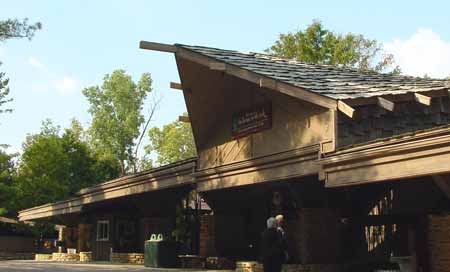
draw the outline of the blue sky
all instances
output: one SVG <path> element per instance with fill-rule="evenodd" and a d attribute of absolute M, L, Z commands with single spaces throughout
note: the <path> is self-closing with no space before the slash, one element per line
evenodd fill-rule
<path fill-rule="evenodd" d="M 116 69 L 124 69 L 136 79 L 144 72 L 151 72 L 154 83 L 154 92 L 163 98 L 152 125 L 161 126 L 174 120 L 186 110 L 181 93 L 168 87 L 170 81 L 180 82 L 173 55 L 137 49 L 139 41 L 144 40 L 168 43 L 180 43 L 211 46 L 228 49 L 261 52 L 275 41 L 280 33 L 297 30 L 306 27 L 314 19 L 320 19 L 328 28 L 338 32 L 360 33 L 384 43 L 386 48 L 394 54 L 405 73 L 413 75 L 422 75 L 426 73 L 435 77 L 450 75 L 450 15 L 450 2 L 446 1 L 227 1 L 76 1 L 1 1 L 0 19 L 28 17 L 32 21 L 41 21 L 44 27 L 31 42 L 24 40 L 14 40 L 0 45 L 0 71 L 6 72 L 10 80 L 13 113 L 0 115 L 0 143 L 11 145 L 10 151 L 19 151 L 27 133 L 38 133 L 42 119 L 49 118 L 62 127 L 68 126 L 71 118 L 77 118 L 87 127 L 90 120 L 87 103 L 81 92 L 84 87 L 100 84 L 104 75 Z"/>

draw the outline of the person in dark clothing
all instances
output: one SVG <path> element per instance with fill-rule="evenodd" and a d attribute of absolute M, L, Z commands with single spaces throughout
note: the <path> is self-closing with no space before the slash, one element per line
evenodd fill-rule
<path fill-rule="evenodd" d="M 261 257 L 264 267 L 264 272 L 280 272 L 284 257 L 283 247 L 282 242 L 282 238 L 279 231 L 277 231 L 277 224 L 275 218 L 272 217 L 267 220 L 267 229 L 263 232 L 262 237 L 262 242 L 261 247 L 262 251 L 261 253 Z"/>

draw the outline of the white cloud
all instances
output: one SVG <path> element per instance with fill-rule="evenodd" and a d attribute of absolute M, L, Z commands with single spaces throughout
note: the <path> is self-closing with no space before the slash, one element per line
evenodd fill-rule
<path fill-rule="evenodd" d="M 54 84 L 54 86 L 58 92 L 59 93 L 63 95 L 66 95 L 74 93 L 77 89 L 81 87 L 81 84 L 76 80 L 70 77 L 66 76 L 64 78 L 58 79 L 53 82 Z"/>
<path fill-rule="evenodd" d="M 6 56 L 6 49 L 4 47 L 0 46 L 0 58 L 2 58 Z"/>
<path fill-rule="evenodd" d="M 418 76 L 422 76 L 426 74 L 432 77 L 438 78 L 442 78 L 450 76 L 450 41 L 446 41 L 441 38 L 440 35 L 427 28 L 419 28 L 412 36 L 405 40 L 395 39 L 392 41 L 384 44 L 386 51 L 393 54 L 397 63 L 401 68 L 403 73 L 407 75 Z"/>
<path fill-rule="evenodd" d="M 38 59 L 34 57 L 30 57 L 28 60 L 28 63 L 32 66 L 41 70 L 45 69 L 45 67 Z"/>

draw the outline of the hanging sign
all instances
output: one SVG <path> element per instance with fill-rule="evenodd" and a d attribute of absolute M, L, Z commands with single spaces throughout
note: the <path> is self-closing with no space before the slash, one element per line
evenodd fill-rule
<path fill-rule="evenodd" d="M 255 107 L 251 109 L 236 113 L 232 115 L 232 134 L 233 138 L 238 138 L 254 133 L 259 132 L 263 130 L 270 129 L 272 125 L 272 107 L 270 103 L 268 103 L 263 105 Z"/>

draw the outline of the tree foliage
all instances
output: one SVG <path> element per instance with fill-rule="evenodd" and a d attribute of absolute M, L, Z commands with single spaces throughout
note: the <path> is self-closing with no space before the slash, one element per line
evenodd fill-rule
<path fill-rule="evenodd" d="M 149 153 L 155 151 L 157 155 L 157 163 L 162 165 L 194 157 L 196 156 L 196 150 L 191 127 L 191 124 L 178 121 L 175 121 L 166 125 L 161 129 L 157 127 L 150 129 L 148 134 L 151 143 L 145 147 L 146 152 Z"/>
<path fill-rule="evenodd" d="M 119 168 L 115 160 L 105 160 L 105 158 L 98 159 L 90 149 L 87 143 L 82 141 L 78 129 L 73 127 L 65 129 L 63 134 L 58 126 L 53 125 L 51 121 L 48 120 L 43 123 L 40 133 L 29 135 L 23 145 L 23 153 L 18 168 L 18 174 L 14 185 L 17 191 L 17 196 L 15 207 L 17 209 L 27 208 L 45 203 L 52 202 L 66 198 L 83 188 L 110 179 L 117 177 L 119 173 Z"/>
<path fill-rule="evenodd" d="M 29 24 L 28 19 L 26 18 L 21 21 L 17 19 L 9 19 L 0 21 L 0 43 L 9 39 L 17 39 L 26 38 L 30 40 L 32 39 L 36 31 L 42 29 L 42 24 L 39 22 L 33 24 Z"/>
<path fill-rule="evenodd" d="M 15 194 L 15 190 L 13 186 L 13 177 L 15 174 L 15 168 L 14 159 L 17 154 L 9 154 L 2 148 L 0 148 L 0 216 L 4 215 L 8 215 L 12 212 L 11 208 L 14 200 Z"/>
<path fill-rule="evenodd" d="M 382 45 L 375 40 L 368 39 L 361 35 L 349 33 L 345 34 L 337 34 L 325 28 L 320 21 L 312 21 L 314 22 L 305 29 L 292 33 L 280 34 L 279 39 L 266 52 L 282 57 L 293 59 L 304 62 L 318 64 L 324 64 L 352 68 L 356 68 L 362 71 L 388 72 L 396 74 L 400 74 L 400 70 L 398 66 L 394 67 L 395 63 L 393 55 L 384 53 Z"/>
<path fill-rule="evenodd" d="M 126 171 L 134 168 L 136 159 L 133 150 L 135 146 L 135 140 L 139 137 L 140 131 L 140 126 L 145 122 L 144 117 L 141 112 L 146 95 L 152 91 L 152 82 L 150 74 L 146 73 L 142 75 L 140 80 L 136 83 L 132 80 L 131 76 L 127 75 L 124 70 L 116 70 L 110 75 L 105 76 L 102 86 L 95 86 L 84 89 L 83 93 L 87 98 L 90 104 L 89 111 L 93 117 L 91 126 L 89 132 L 92 138 L 93 146 L 98 150 L 99 154 L 113 157 L 119 161 L 121 168 L 121 174 L 124 175 Z"/>

